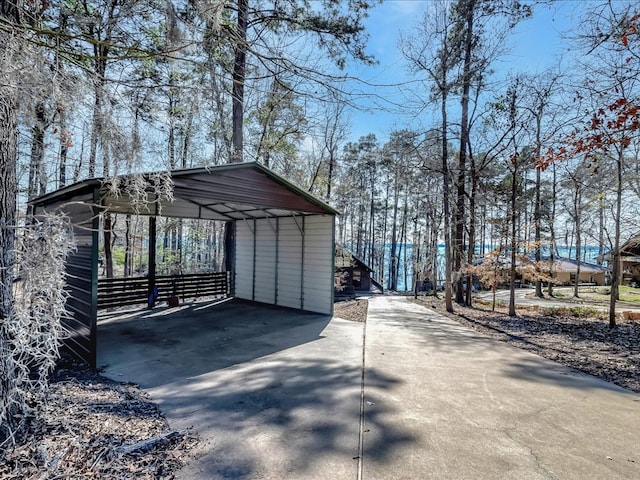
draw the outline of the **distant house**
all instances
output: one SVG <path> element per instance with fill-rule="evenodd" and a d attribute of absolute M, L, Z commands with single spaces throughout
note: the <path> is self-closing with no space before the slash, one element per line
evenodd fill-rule
<path fill-rule="evenodd" d="M 562 257 L 554 257 L 553 268 L 550 268 L 550 257 L 541 257 L 541 263 L 547 265 L 540 267 L 549 272 L 558 284 L 569 285 L 575 284 L 578 268 L 578 264 L 576 260 Z M 580 262 L 580 271 L 578 279 L 578 283 L 588 283 L 598 285 L 606 285 L 609 270 L 605 267 L 587 262 Z M 516 265 L 516 283 L 521 284 L 523 277 L 527 278 L 526 271 L 535 269 L 533 256 L 518 258 Z M 507 270 L 510 266 L 510 259 L 506 257 L 501 257 L 499 264 L 501 269 Z M 480 259 L 475 262 L 476 266 L 482 264 L 484 259 Z"/>
<path fill-rule="evenodd" d="M 381 289 L 380 285 L 372 278 L 372 274 L 373 270 L 351 252 L 342 246 L 336 246 L 335 265 L 336 278 L 335 283 L 335 299 L 347 297 L 352 297 L 359 293 L 368 293 L 372 291 L 372 287 Z"/>
<path fill-rule="evenodd" d="M 635 286 L 640 286 L 640 233 L 637 233 L 620 247 L 620 279 L 620 284 Z"/>
<path fill-rule="evenodd" d="M 558 283 L 565 284 L 575 284 L 578 265 L 577 260 L 560 257 L 555 257 L 552 272 L 552 274 Z M 580 271 L 578 283 L 591 283 L 597 285 L 605 285 L 608 271 L 608 269 L 599 265 L 584 262 L 580 262 Z M 549 261 L 549 257 L 544 260 Z"/>

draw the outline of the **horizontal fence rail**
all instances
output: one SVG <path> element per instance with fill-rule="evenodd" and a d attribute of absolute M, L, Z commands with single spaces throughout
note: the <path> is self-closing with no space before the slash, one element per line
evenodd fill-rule
<path fill-rule="evenodd" d="M 156 276 L 153 284 L 157 289 L 156 302 L 168 301 L 172 297 L 177 297 L 183 300 L 187 298 L 210 297 L 222 297 L 230 295 L 229 284 L 229 272 L 224 272 L 177 275 Z M 142 304 L 147 304 L 149 299 L 149 277 L 128 277 L 126 278 L 104 278 L 98 279 L 98 309 L 101 309 Z"/>

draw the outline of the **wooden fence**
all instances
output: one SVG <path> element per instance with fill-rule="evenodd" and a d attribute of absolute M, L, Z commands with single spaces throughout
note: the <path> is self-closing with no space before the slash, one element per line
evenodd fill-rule
<path fill-rule="evenodd" d="M 170 297 L 177 297 L 182 301 L 189 298 L 210 297 L 225 297 L 230 294 L 229 285 L 229 272 L 213 272 L 208 273 L 160 276 L 156 276 L 153 285 L 156 289 L 155 302 L 167 302 Z M 149 277 L 129 277 L 127 278 L 104 278 L 98 279 L 98 309 L 101 309 L 142 304 L 148 304 L 150 292 Z"/>

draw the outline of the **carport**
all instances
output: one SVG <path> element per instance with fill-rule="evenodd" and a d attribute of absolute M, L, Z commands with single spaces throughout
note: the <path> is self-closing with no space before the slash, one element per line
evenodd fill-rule
<path fill-rule="evenodd" d="M 180 284 L 202 294 L 235 298 L 323 314 L 333 314 L 333 305 L 335 244 L 334 239 L 335 216 L 338 212 L 325 203 L 258 163 L 250 162 L 170 171 L 173 199 L 160 196 L 156 187 L 162 173 L 85 180 L 33 200 L 30 204 L 35 215 L 59 210 L 69 216 L 73 225 L 77 250 L 67 259 L 68 310 L 71 316 L 64 320 L 68 336 L 65 342 L 69 349 L 95 367 L 98 330 L 98 310 L 101 306 L 117 304 L 153 304 L 150 296 L 165 284 Z M 160 215 L 167 217 L 212 220 L 228 222 L 226 253 L 226 271 L 209 273 L 203 276 L 175 275 L 169 278 L 156 276 L 156 218 Z M 101 216 L 107 213 L 143 215 L 149 217 L 149 275 L 121 280 L 117 286 L 99 277 L 99 234 L 101 230 Z M 136 184 L 136 189 L 113 189 L 115 183 L 122 185 Z M 140 190 L 145 196 L 144 207 L 140 208 Z"/>

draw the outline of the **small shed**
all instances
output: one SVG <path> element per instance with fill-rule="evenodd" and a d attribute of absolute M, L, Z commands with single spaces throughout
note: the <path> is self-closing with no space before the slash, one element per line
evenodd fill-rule
<path fill-rule="evenodd" d="M 191 282 L 211 293 L 269 304 L 325 314 L 332 314 L 333 308 L 335 245 L 334 241 L 335 209 L 258 163 L 249 162 L 171 171 L 170 176 L 173 185 L 173 202 L 155 196 L 151 183 L 158 180 L 157 174 L 145 174 L 139 177 L 148 185 L 148 207 L 140 211 L 134 207 L 135 199 L 125 191 L 115 194 L 110 187 L 114 181 L 126 182 L 126 176 L 106 179 L 98 178 L 82 181 L 33 200 L 30 205 L 35 215 L 47 211 L 62 211 L 70 217 L 73 224 L 77 249 L 67 260 L 68 309 L 71 315 L 64 323 L 69 336 L 65 342 L 73 352 L 95 367 L 98 330 L 97 319 L 101 297 L 109 296 L 109 288 L 101 287 L 98 276 L 100 216 L 106 212 L 145 215 L 149 217 L 149 271 L 147 276 L 133 280 L 125 287 L 130 295 L 134 288 L 141 289 L 139 303 L 144 303 L 161 282 Z M 204 219 L 228 222 L 227 271 L 210 274 L 204 278 L 159 278 L 155 274 L 156 219 L 160 214 L 165 217 Z"/>
<path fill-rule="evenodd" d="M 346 248 L 342 246 L 336 246 L 335 268 L 336 272 L 336 296 L 341 296 L 350 297 L 357 293 L 367 293 L 371 292 L 373 284 L 378 285 L 371 276 L 373 270 L 354 254 Z"/>

